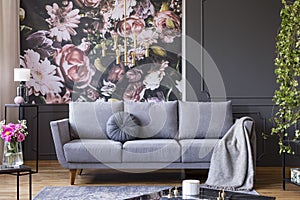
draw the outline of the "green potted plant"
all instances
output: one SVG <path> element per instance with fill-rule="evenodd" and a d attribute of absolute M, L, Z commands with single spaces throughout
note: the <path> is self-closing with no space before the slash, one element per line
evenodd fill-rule
<path fill-rule="evenodd" d="M 276 65 L 275 73 L 277 77 L 276 82 L 278 85 L 278 89 L 274 92 L 273 101 L 275 105 L 276 112 L 273 113 L 272 119 L 274 123 L 274 126 L 271 131 L 271 135 L 277 135 L 279 138 L 279 145 L 280 149 L 279 153 L 294 153 L 290 145 L 283 142 L 284 139 L 295 140 L 299 138 L 300 134 L 299 129 L 297 125 L 300 118 L 300 89 L 299 85 L 300 75 L 300 0 L 289 1 L 283 0 L 282 1 L 283 6 L 280 13 L 281 21 L 281 26 L 276 39 L 277 56 L 275 59 L 275 67 Z"/>

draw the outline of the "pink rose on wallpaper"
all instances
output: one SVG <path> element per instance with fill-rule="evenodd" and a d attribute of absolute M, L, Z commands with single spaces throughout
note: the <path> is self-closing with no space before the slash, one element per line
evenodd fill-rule
<path fill-rule="evenodd" d="M 64 46 L 63 47 L 63 48 L 59 50 L 55 56 L 55 60 L 56 64 L 60 66 L 64 78 L 67 86 L 71 89 L 74 87 L 81 89 L 87 87 L 90 83 L 94 74 L 95 74 L 94 70 L 90 68 L 89 62 L 89 58 L 84 54 L 86 53 L 76 46 L 72 44 L 68 44 Z"/>
<path fill-rule="evenodd" d="M 71 96 L 70 91 L 66 90 L 66 93 L 62 96 L 58 94 L 48 93 L 47 92 L 46 99 L 46 103 L 49 104 L 66 104 L 70 102 L 71 102 Z"/>
<path fill-rule="evenodd" d="M 135 82 L 140 80 L 142 76 L 143 72 L 141 69 L 134 68 L 126 72 L 126 77 L 128 78 L 129 82 Z"/>
<path fill-rule="evenodd" d="M 87 88 L 86 94 L 87 92 L 86 96 L 90 98 L 91 100 L 96 101 L 99 97 L 99 93 L 94 90 L 90 88 L 88 90 Z"/>
<path fill-rule="evenodd" d="M 81 7 L 85 6 L 86 7 L 97 8 L 100 4 L 102 0 L 74 0 L 74 1 L 77 5 Z"/>
<path fill-rule="evenodd" d="M 116 83 L 122 80 L 123 76 L 125 72 L 124 66 L 122 65 L 115 65 L 117 66 L 113 66 L 111 70 L 109 70 L 107 80 L 111 82 Z"/>
<path fill-rule="evenodd" d="M 127 87 L 123 95 L 123 99 L 126 101 L 134 101 L 138 102 L 143 98 L 145 90 L 144 85 L 143 86 L 142 82 L 136 82 L 134 83 L 130 83 Z"/>
<path fill-rule="evenodd" d="M 160 36 L 163 40 L 164 42 L 168 43 L 172 43 L 174 40 L 174 38 L 180 36 L 181 32 L 181 24 L 180 17 L 177 15 L 172 11 L 163 11 L 163 12 L 156 13 L 158 14 L 154 17 L 154 24 L 160 34 Z"/>
<path fill-rule="evenodd" d="M 126 24 L 125 26 L 125 21 L 123 20 L 117 23 L 116 27 L 117 29 L 117 33 L 122 36 L 124 36 L 125 32 L 127 36 L 131 35 L 135 33 L 138 34 L 142 32 L 144 30 L 145 26 L 145 22 L 144 20 L 139 18 L 135 16 L 134 16 L 126 19 Z M 125 31 L 126 29 L 126 32 Z"/>

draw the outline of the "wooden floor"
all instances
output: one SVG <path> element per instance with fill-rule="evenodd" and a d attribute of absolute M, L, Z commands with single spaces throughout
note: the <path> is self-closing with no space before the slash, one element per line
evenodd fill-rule
<path fill-rule="evenodd" d="M 172 170 L 163 170 L 156 172 L 143 174 L 133 173 L 126 173 L 109 170 L 84 170 L 82 176 L 76 176 L 75 185 L 85 186 L 90 185 L 108 186 L 133 185 L 160 185 L 177 186 L 181 183 L 183 175 L 182 171 Z M 300 199 L 300 187 L 291 184 L 287 184 L 286 191 L 282 191 L 281 174 L 281 167 L 258 167 L 257 169 L 255 185 L 255 190 L 262 195 L 273 196 L 277 199 L 282 199 L 293 200 Z M 68 170 L 64 169 L 55 161 L 40 161 L 39 169 L 39 173 L 33 175 L 33 197 L 43 188 L 46 186 L 69 186 L 69 174 Z M 11 175 L 0 175 L 0 200 L 11 200 L 16 199 L 16 177 Z M 20 199 L 28 199 L 28 176 L 22 176 L 20 179 Z M 207 170 L 194 170 L 192 171 L 187 171 L 186 178 L 190 178 L 199 179 L 203 182 L 206 178 L 207 174 Z M 25 164 L 34 167 L 34 162 L 28 162 Z M 286 172 L 290 172 L 288 168 Z"/>

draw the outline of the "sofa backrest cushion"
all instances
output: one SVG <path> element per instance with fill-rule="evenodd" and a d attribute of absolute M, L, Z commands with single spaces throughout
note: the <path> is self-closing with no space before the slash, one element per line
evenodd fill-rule
<path fill-rule="evenodd" d="M 73 138 L 90 139 L 107 139 L 106 132 L 106 124 L 108 120 L 112 114 L 118 112 L 123 111 L 123 102 L 71 102 L 69 105 L 69 119 L 70 123 L 71 135 Z"/>
<path fill-rule="evenodd" d="M 128 112 L 132 114 L 137 117 L 141 124 L 140 133 L 138 137 L 141 138 L 149 138 L 153 139 L 154 138 L 168 139 L 175 138 L 178 132 L 178 124 L 177 101 L 172 101 L 168 102 L 157 102 L 159 103 L 151 102 L 124 102 L 124 108 L 125 112 Z"/>
<path fill-rule="evenodd" d="M 222 138 L 224 135 L 233 124 L 232 109 L 231 101 L 221 102 L 185 102 L 179 101 L 179 139 L 190 139 L 194 138 L 198 139 L 207 138 Z"/>

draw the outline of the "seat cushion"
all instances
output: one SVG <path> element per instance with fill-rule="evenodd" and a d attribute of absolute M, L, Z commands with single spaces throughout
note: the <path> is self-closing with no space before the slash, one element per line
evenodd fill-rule
<path fill-rule="evenodd" d="M 176 162 L 180 162 L 180 152 L 181 152 L 179 143 L 175 140 L 171 139 L 146 139 L 144 140 L 140 140 L 128 141 L 124 143 L 123 148 L 123 157 L 122 161 L 125 162 L 139 162 L 143 163 L 158 162 L 167 163 Z"/>
<path fill-rule="evenodd" d="M 182 158 L 181 158 L 183 163 L 187 163 L 206 162 L 210 162 L 212 154 L 213 149 L 216 144 L 220 139 L 186 139 L 184 140 L 180 140 L 179 142 L 181 146 L 182 150 Z"/>
<path fill-rule="evenodd" d="M 156 103 L 152 102 L 124 102 L 124 111 L 132 114 L 138 118 L 141 124 L 141 132 L 139 136 L 141 138 L 153 138 L 168 139 L 172 139 L 176 137 L 178 132 L 177 101 L 172 101 L 168 102 L 160 102 Z"/>
<path fill-rule="evenodd" d="M 69 107 L 69 117 L 71 133 L 72 137 L 77 139 L 81 138 L 82 139 L 107 139 L 106 132 L 106 124 L 109 118 L 113 113 L 123 111 L 123 102 L 70 102 Z"/>
<path fill-rule="evenodd" d="M 70 162 L 96 163 L 103 162 L 101 163 L 108 162 L 121 162 L 122 148 L 122 144 L 119 142 L 114 141 L 106 139 L 76 139 L 66 143 L 63 147 L 64 153 L 67 161 Z"/>
<path fill-rule="evenodd" d="M 232 125 L 233 123 L 232 110 L 231 101 L 221 102 L 185 102 L 179 101 L 179 139 L 190 139 L 197 138 L 195 139 L 209 138 L 213 138 L 215 139 L 222 138 Z"/>
<path fill-rule="evenodd" d="M 125 112 L 117 112 L 112 115 L 108 120 L 106 129 L 107 135 L 108 138 L 117 141 L 124 143 L 126 141 L 132 140 L 136 138 L 138 136 L 140 125 L 139 126 L 140 123 L 136 117 L 129 113 Z"/>

